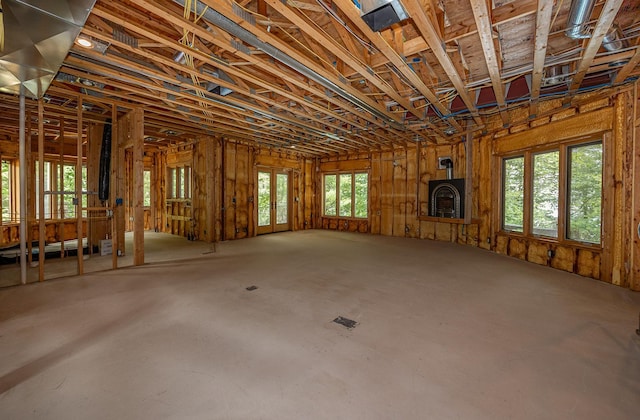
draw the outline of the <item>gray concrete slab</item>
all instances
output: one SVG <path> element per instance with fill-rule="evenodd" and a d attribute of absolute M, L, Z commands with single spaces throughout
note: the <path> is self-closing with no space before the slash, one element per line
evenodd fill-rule
<path fill-rule="evenodd" d="M 97 273 L 0 290 L 0 419 L 97 419 L 302 419 L 631 419 L 640 418 L 640 338 L 637 334 L 640 294 L 611 285 L 472 248 L 448 243 L 325 231 L 306 231 L 271 235 L 219 244 L 217 253 L 181 261 Z M 352 330 L 331 321 L 339 315 L 358 322 Z"/>

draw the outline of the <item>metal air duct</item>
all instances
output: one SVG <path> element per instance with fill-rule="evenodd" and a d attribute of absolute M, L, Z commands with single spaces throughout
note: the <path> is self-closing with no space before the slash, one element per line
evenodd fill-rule
<path fill-rule="evenodd" d="M 596 0 L 573 0 L 570 7 L 569 16 L 567 20 L 567 27 L 565 31 L 566 36 L 572 39 L 585 39 L 591 37 L 590 29 L 587 25 L 594 8 Z"/>
<path fill-rule="evenodd" d="M 617 51 L 626 47 L 626 41 L 622 32 L 617 25 L 612 25 L 609 31 L 604 37 L 602 43 L 602 47 L 611 52 Z"/>
<path fill-rule="evenodd" d="M 361 0 L 361 17 L 374 32 L 382 31 L 392 25 L 408 18 L 407 14 L 400 2 L 397 0 Z"/>
<path fill-rule="evenodd" d="M 365 110 L 398 129 L 403 129 L 404 127 L 389 116 L 369 104 L 356 96 L 346 91 L 339 85 L 312 70 L 293 58 L 289 56 L 275 47 L 261 40 L 251 32 L 243 28 L 230 19 L 213 9 L 196 0 L 195 3 L 196 9 L 196 13 L 212 24 L 224 30 L 233 36 L 254 47 L 293 69 L 312 80 L 340 96 L 354 105 Z M 174 2 L 184 7 L 186 0 L 174 0 Z"/>
<path fill-rule="evenodd" d="M 21 85 L 26 96 L 36 99 L 43 96 L 58 71 L 70 49 L 85 23 L 93 7 L 96 0 L 2 0 L 2 26 L 1 30 L 4 34 L 4 44 L 0 50 L 0 92 L 19 94 Z"/>

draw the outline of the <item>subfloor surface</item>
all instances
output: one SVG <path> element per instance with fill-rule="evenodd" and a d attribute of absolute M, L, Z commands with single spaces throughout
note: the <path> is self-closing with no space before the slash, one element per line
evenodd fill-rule
<path fill-rule="evenodd" d="M 640 419 L 640 339 L 637 335 L 640 294 L 611 285 L 469 247 L 440 242 L 317 230 L 276 234 L 218 244 L 216 253 L 203 252 L 191 259 L 90 274 L 0 290 L 0 418 L 7 419 L 614 419 Z M 357 322 L 352 329 L 332 321 L 340 316 Z"/>

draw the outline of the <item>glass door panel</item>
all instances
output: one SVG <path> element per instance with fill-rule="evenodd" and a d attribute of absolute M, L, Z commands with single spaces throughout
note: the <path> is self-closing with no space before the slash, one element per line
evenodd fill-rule
<path fill-rule="evenodd" d="M 258 225 L 259 227 L 271 225 L 271 173 L 260 171 L 258 174 Z"/>
<path fill-rule="evenodd" d="M 257 177 L 257 234 L 270 233 L 289 230 L 290 205 L 289 182 L 289 178 L 288 173 L 268 169 L 258 170 Z"/>
<path fill-rule="evenodd" d="M 276 206 L 276 225 L 275 230 L 278 231 L 289 230 L 288 217 L 288 205 L 289 207 L 288 191 L 289 185 L 287 173 L 276 173 L 276 186 L 275 190 L 276 194 L 275 200 Z"/>

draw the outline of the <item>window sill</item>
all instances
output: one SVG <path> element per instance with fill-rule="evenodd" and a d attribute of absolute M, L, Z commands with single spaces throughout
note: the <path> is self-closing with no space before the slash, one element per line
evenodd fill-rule
<path fill-rule="evenodd" d="M 368 217 L 364 218 L 360 218 L 343 216 L 333 216 L 323 215 L 322 218 L 338 220 L 342 220 L 359 221 L 368 221 Z"/>
<path fill-rule="evenodd" d="M 531 235 L 527 235 L 518 232 L 500 231 L 499 230 L 498 235 L 530 241 L 535 241 L 539 243 L 551 244 L 554 245 L 594 251 L 602 251 L 604 247 L 600 244 L 593 244 L 569 240 L 563 240 L 554 238 Z"/>
<path fill-rule="evenodd" d="M 418 216 L 418 220 L 422 221 L 426 221 L 442 223 L 457 224 L 463 224 L 472 225 L 481 223 L 479 219 L 473 219 L 468 223 L 465 222 L 465 219 L 461 218 L 446 218 L 427 216 Z"/>

